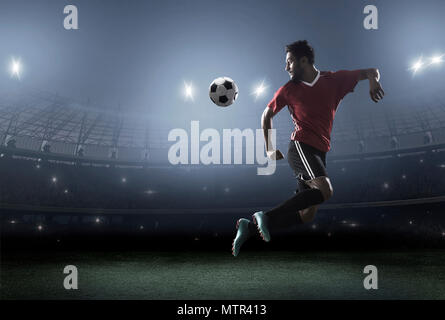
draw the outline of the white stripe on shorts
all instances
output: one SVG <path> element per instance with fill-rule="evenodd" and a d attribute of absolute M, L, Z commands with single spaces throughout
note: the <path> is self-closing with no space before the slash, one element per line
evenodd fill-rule
<path fill-rule="evenodd" d="M 311 168 L 310 167 L 308 162 L 298 141 L 294 140 L 296 148 L 304 165 L 306 169 L 309 174 L 310 178 L 313 179 L 315 178 L 315 176 Z"/>

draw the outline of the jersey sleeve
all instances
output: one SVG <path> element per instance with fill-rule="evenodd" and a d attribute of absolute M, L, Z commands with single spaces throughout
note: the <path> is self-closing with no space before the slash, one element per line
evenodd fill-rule
<path fill-rule="evenodd" d="M 277 113 L 286 106 L 288 105 L 288 104 L 285 92 L 285 88 L 284 86 L 277 90 L 272 100 L 269 102 L 268 107 L 272 109 L 274 115 Z"/>
<path fill-rule="evenodd" d="M 338 100 L 340 100 L 344 98 L 348 93 L 353 92 L 355 87 L 358 83 L 361 70 L 351 70 L 353 71 L 345 70 L 341 70 L 336 72 L 333 74 L 335 81 L 336 79 L 338 94 Z"/>

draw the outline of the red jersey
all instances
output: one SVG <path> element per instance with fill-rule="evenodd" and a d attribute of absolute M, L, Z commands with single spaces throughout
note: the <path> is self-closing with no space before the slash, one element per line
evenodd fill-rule
<path fill-rule="evenodd" d="M 284 106 L 288 106 L 295 128 L 291 136 L 291 140 L 296 140 L 312 146 L 324 152 L 330 151 L 330 136 L 332 129 L 335 113 L 339 104 L 346 94 L 353 91 L 359 79 L 360 70 L 349 71 L 345 70 L 334 72 L 319 71 L 317 76 L 311 84 L 303 81 L 290 81 L 278 90 L 268 105 L 273 111 L 274 115 L 280 111 Z"/>

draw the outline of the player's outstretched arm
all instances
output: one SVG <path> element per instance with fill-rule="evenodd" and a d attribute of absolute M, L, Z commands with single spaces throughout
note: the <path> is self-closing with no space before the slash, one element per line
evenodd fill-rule
<path fill-rule="evenodd" d="M 362 69 L 360 75 L 359 80 L 362 80 L 369 79 L 370 87 L 370 91 L 369 91 L 371 99 L 375 102 L 377 103 L 379 100 L 383 99 L 384 94 L 385 94 L 383 89 L 379 81 L 380 79 L 380 74 L 378 69 L 372 68 L 370 69 Z"/>
<path fill-rule="evenodd" d="M 261 121 L 266 147 L 266 152 L 267 156 L 273 160 L 279 160 L 284 158 L 283 154 L 278 150 L 274 150 L 271 140 L 270 133 L 269 129 L 272 129 L 272 119 L 274 115 L 272 109 L 268 107 L 267 106 L 262 115 Z"/>

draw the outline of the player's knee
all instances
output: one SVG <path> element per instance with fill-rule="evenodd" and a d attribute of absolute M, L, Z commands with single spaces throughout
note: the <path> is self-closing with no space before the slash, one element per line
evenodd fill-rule
<path fill-rule="evenodd" d="M 320 176 L 306 182 L 311 188 L 314 188 L 318 189 L 322 192 L 324 201 L 326 201 L 333 196 L 333 188 L 331 183 L 329 177 L 324 176 Z"/>

